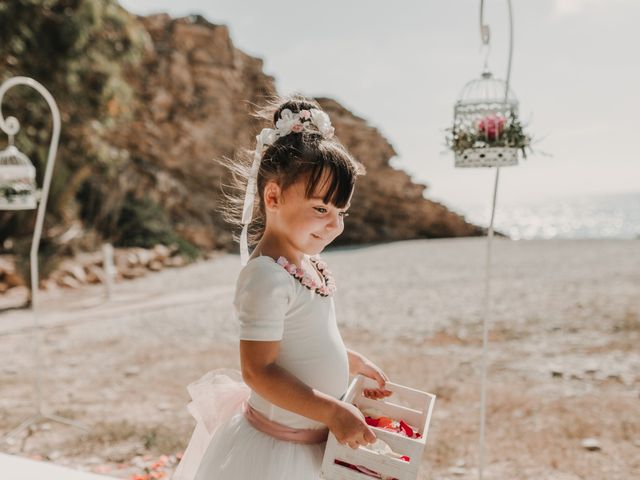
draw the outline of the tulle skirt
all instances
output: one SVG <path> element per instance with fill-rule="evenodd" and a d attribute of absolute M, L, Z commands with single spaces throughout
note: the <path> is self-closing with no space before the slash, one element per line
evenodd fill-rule
<path fill-rule="evenodd" d="M 315 444 L 302 444 L 281 440 L 259 431 L 249 424 L 242 413 L 237 413 L 214 436 L 205 453 L 194 480 L 311 480 L 320 479 L 320 470 L 326 442 Z"/>
<path fill-rule="evenodd" d="M 190 441 L 181 461 L 171 480 L 282 480 L 286 479 L 305 480 L 318 480 L 326 443 L 304 444 L 281 440 L 258 430 L 249 423 L 243 414 L 242 405 L 249 395 L 250 389 L 242 380 L 239 370 L 218 369 L 209 372 L 187 387 L 193 401 L 187 406 L 197 423 Z"/>

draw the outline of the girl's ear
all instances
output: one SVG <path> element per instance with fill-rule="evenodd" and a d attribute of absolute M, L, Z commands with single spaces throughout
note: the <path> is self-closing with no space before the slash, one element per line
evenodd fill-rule
<path fill-rule="evenodd" d="M 264 190 L 264 204 L 266 210 L 277 210 L 282 202 L 281 190 L 278 184 L 272 181 L 270 181 L 265 185 Z"/>

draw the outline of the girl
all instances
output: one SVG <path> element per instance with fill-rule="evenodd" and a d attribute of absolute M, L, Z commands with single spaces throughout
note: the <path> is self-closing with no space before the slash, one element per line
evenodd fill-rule
<path fill-rule="evenodd" d="M 173 478 L 179 480 L 318 480 L 328 432 L 332 432 L 340 443 L 356 448 L 374 442 L 376 437 L 356 407 L 341 400 L 346 392 L 350 375 L 361 374 L 377 380 L 379 388 L 364 392 L 372 398 L 381 398 L 392 394 L 383 387 L 388 379 L 382 370 L 365 357 L 345 347 L 336 324 L 333 296 L 336 286 L 329 270 L 318 254 L 342 233 L 357 176 L 364 173 L 364 167 L 352 158 L 335 138 L 328 115 L 314 102 L 301 97 L 295 97 L 279 104 L 272 113 L 275 129 L 265 129 L 259 134 L 251 166 L 229 165 L 246 187 L 241 216 L 242 232 L 240 237 L 242 269 L 237 280 L 234 305 L 239 323 L 241 371 L 213 370 L 187 388 L 193 400 L 188 407 L 198 424 Z M 249 241 L 256 244 L 250 258 L 247 245 Z"/>

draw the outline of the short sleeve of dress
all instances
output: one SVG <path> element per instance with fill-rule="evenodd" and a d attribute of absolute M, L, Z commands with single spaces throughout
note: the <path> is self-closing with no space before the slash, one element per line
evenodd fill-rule
<path fill-rule="evenodd" d="M 240 327 L 239 338 L 245 340 L 277 341 L 283 338 L 285 315 L 288 309 L 293 293 L 290 275 L 269 257 L 259 257 L 249 261 L 239 274 L 234 299 L 234 305 L 237 319 Z"/>

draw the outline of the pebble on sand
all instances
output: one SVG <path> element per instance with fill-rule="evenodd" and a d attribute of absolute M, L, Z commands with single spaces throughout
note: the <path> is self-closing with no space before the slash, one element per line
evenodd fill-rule
<path fill-rule="evenodd" d="M 601 450 L 600 442 L 597 439 L 593 438 L 586 438 L 582 440 L 581 444 L 584 449 L 591 451 L 597 451 Z"/>

